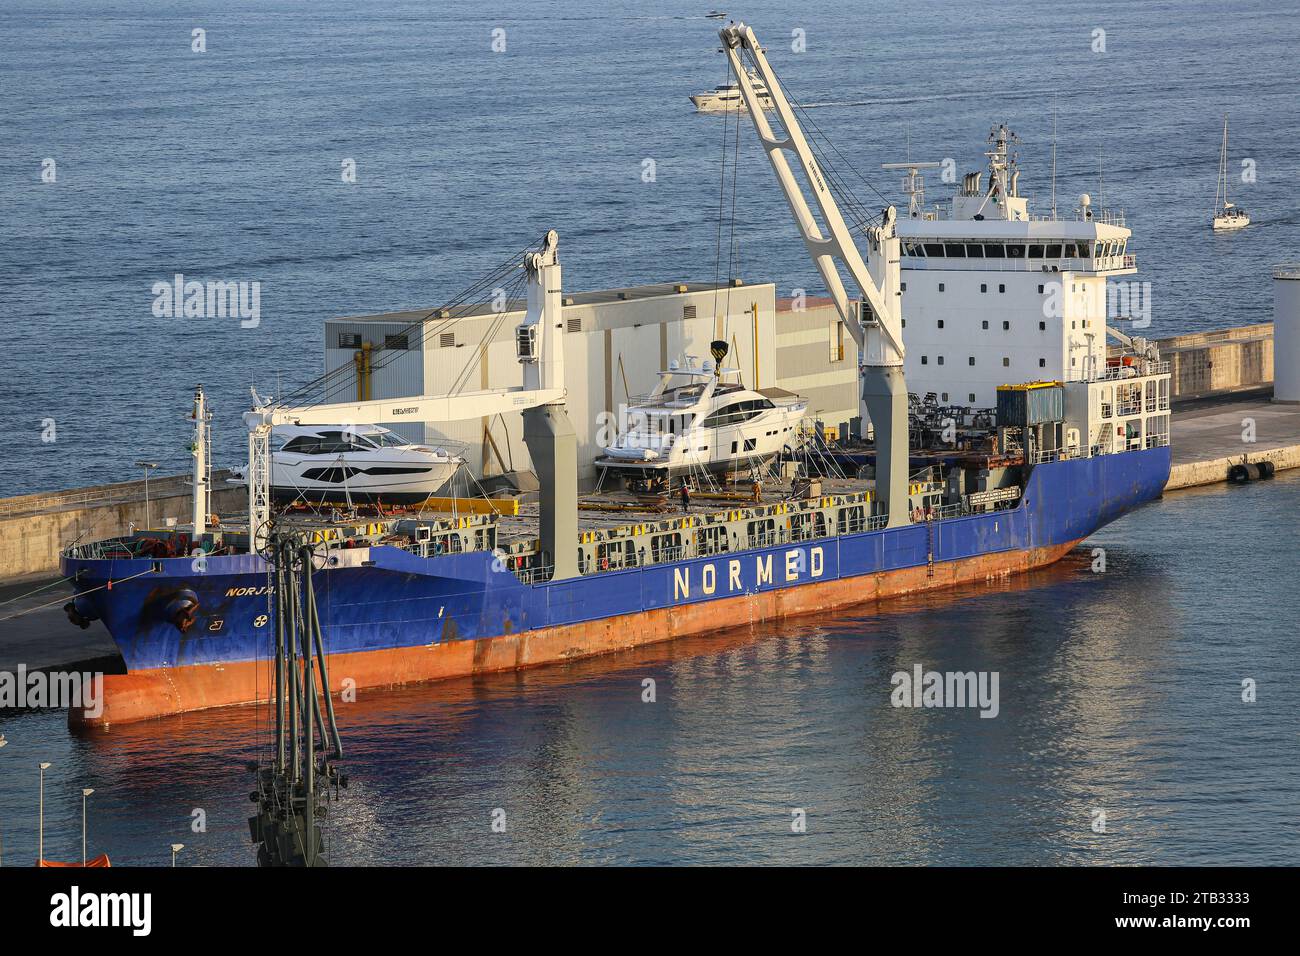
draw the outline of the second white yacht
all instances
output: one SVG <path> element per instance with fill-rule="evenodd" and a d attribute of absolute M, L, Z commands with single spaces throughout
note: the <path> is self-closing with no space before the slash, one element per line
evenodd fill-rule
<path fill-rule="evenodd" d="M 308 504 L 329 503 L 376 503 L 409 504 L 424 501 L 444 487 L 465 461 L 457 450 L 444 443 L 436 447 L 415 444 L 388 429 L 375 425 L 358 425 L 347 428 L 342 425 L 306 426 L 276 426 L 271 439 L 282 444 L 273 452 L 272 494 L 278 501 L 300 500 Z M 245 483 L 244 475 L 236 471 L 234 482 Z"/>

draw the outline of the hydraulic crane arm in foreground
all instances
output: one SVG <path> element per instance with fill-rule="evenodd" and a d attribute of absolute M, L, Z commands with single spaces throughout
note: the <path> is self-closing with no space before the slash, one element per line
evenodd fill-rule
<path fill-rule="evenodd" d="M 868 230 L 870 268 L 862 257 L 781 86 L 751 28 L 741 23 L 722 28 L 719 35 L 748 113 L 798 225 L 802 239 L 862 357 L 862 397 L 875 432 L 877 495 L 892 527 L 908 523 L 908 401 L 903 369 L 905 352 L 902 336 L 899 241 L 895 227 L 896 211 L 892 206 L 885 210 L 881 224 Z M 746 58 L 769 93 L 784 132 L 784 139 L 774 134 L 749 75 Z M 824 235 L 785 154 L 793 154 L 801 167 L 828 235 Z M 854 311 L 836 262 L 842 264 L 862 293 L 864 304 L 861 316 Z"/>
<path fill-rule="evenodd" d="M 249 499 L 250 551 L 254 548 L 253 539 L 270 518 L 270 432 L 275 425 L 362 424 L 457 421 L 519 410 L 524 413 L 524 438 L 540 482 L 540 547 L 544 554 L 543 565 L 554 565 L 553 578 L 576 576 L 577 520 L 576 436 L 566 412 L 562 331 L 561 272 L 557 253 L 558 235 L 549 231 L 539 252 L 527 253 L 523 263 L 527 280 L 527 312 L 517 331 L 517 354 L 523 369 L 523 385 L 518 388 L 291 407 L 262 405 L 243 415 L 249 431 Z"/>

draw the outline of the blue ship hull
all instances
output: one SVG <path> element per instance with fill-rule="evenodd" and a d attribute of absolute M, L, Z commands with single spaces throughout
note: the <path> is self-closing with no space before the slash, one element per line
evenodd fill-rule
<path fill-rule="evenodd" d="M 1024 569 L 1019 555 L 1050 555 L 1052 559 L 1109 522 L 1161 494 L 1170 472 L 1170 451 L 1167 447 L 1040 464 L 1031 469 L 1020 502 L 1012 509 L 588 575 L 564 581 L 524 584 L 486 551 L 423 558 L 394 546 L 369 547 L 366 566 L 329 568 L 316 574 L 316 590 L 325 640 L 331 656 L 428 649 L 539 632 L 585 634 L 569 657 L 600 650 L 590 646 L 591 624 L 668 612 L 726 627 L 735 600 L 775 591 L 832 590 L 836 605 L 878 596 L 868 584 L 873 578 L 948 565 L 996 570 Z M 130 674 L 160 671 L 174 676 L 181 669 L 267 661 L 274 639 L 268 566 L 258 555 L 210 556 L 199 574 L 189 558 L 63 559 L 62 569 L 113 634 Z M 185 589 L 197 595 L 199 608 L 192 626 L 182 634 L 165 613 L 170 602 Z M 390 684 L 408 679 L 409 673 L 396 666 Z M 748 623 L 750 616 L 735 612 L 733 624 Z M 222 694 L 204 693 L 205 707 Z"/>

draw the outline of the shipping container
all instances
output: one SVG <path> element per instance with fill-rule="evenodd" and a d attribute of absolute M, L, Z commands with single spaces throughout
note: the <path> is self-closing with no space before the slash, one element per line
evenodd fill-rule
<path fill-rule="evenodd" d="M 999 386 L 997 390 L 997 424 L 1002 427 L 1027 427 L 1056 422 L 1064 421 L 1064 389 L 1059 383 L 1047 382 Z"/>

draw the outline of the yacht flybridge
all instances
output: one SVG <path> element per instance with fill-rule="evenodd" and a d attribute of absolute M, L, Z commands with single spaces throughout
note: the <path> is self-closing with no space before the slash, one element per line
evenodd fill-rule
<path fill-rule="evenodd" d="M 272 430 L 272 441 L 281 443 L 272 454 L 271 496 L 277 501 L 301 501 L 308 504 L 331 503 L 369 503 L 410 504 L 424 501 L 445 487 L 465 460 L 454 447 L 445 444 L 435 447 L 415 444 L 388 429 L 370 424 L 349 427 L 342 425 L 279 425 Z M 234 483 L 247 484 L 243 472 L 237 470 Z"/>
<path fill-rule="evenodd" d="M 595 465 L 625 477 L 645 478 L 716 472 L 755 471 L 794 440 L 808 401 L 777 389 L 751 390 L 742 386 L 737 369 L 719 367 L 708 361 L 697 365 L 694 356 L 687 356 L 684 366 L 675 361 L 662 373 L 654 391 L 629 406 L 624 428 L 610 444 L 602 446 L 604 454 Z"/>
<path fill-rule="evenodd" d="M 722 112 L 738 110 L 743 111 L 747 109 L 745 101 L 741 94 L 738 83 L 732 82 L 719 86 L 711 91 L 695 94 L 690 97 L 698 112 Z M 763 82 L 754 71 L 749 71 L 749 79 L 753 87 L 758 101 L 764 110 L 774 110 L 773 101 Z"/>
<path fill-rule="evenodd" d="M 1228 120 L 1225 114 L 1221 146 L 1220 161 L 1215 203 L 1212 219 L 1212 227 L 1214 231 L 1233 231 L 1241 229 L 1250 224 L 1251 220 L 1246 211 L 1229 201 L 1227 192 L 1228 176 L 1227 166 Z"/>

